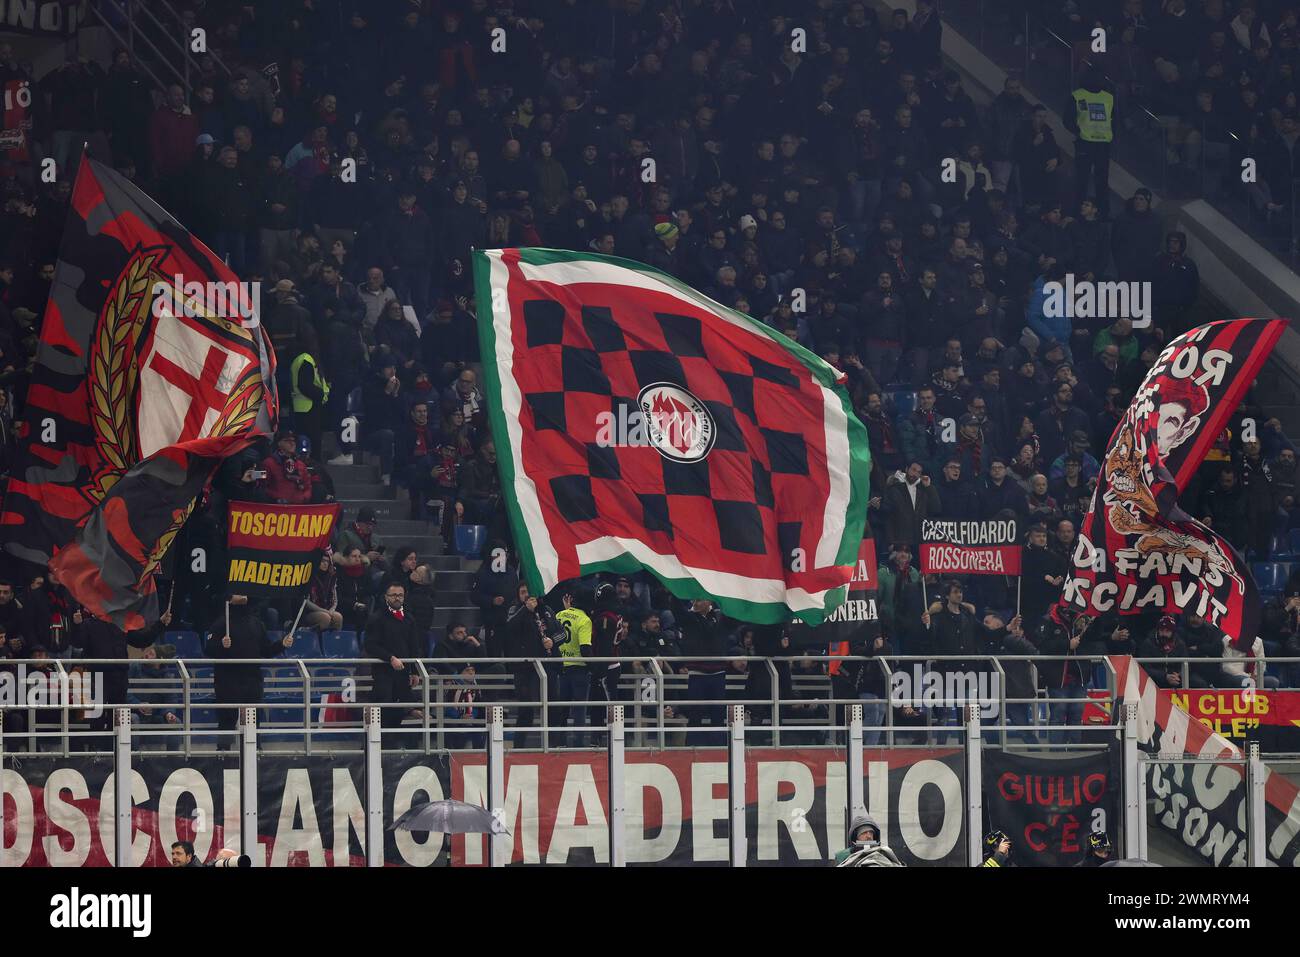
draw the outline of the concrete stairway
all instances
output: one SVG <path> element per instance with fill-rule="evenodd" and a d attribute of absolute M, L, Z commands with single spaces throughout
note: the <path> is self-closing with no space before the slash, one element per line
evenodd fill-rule
<path fill-rule="evenodd" d="M 481 611 L 472 601 L 470 595 L 472 580 L 480 561 L 463 558 L 451 552 L 435 524 L 427 521 L 411 519 L 407 492 L 382 485 L 379 464 L 326 465 L 337 498 L 343 507 L 342 521 L 347 524 L 354 520 L 359 509 L 366 507 L 374 509 L 377 519 L 375 540 L 386 547 L 386 554 L 391 556 L 401 547 L 408 546 L 416 549 L 420 561 L 433 569 L 438 608 L 433 622 L 437 630 L 454 620 L 474 629 L 481 623 Z"/>

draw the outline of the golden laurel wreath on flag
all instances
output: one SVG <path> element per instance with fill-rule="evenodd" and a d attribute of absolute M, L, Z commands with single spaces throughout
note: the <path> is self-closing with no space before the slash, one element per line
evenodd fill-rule
<path fill-rule="evenodd" d="M 169 284 L 169 279 L 156 267 L 166 254 L 165 249 L 139 253 L 127 264 L 106 303 L 88 364 L 88 381 L 91 423 L 104 464 L 94 476 L 86 493 L 97 506 L 126 471 L 138 461 L 138 434 L 132 419 L 133 400 L 140 373 L 133 358 L 141 334 L 152 312 L 155 283 Z M 256 418 L 264 390 L 259 362 L 252 362 L 241 375 L 209 433 L 212 438 L 243 432 Z M 150 552 L 138 585 L 157 572 L 160 562 L 193 509 L 193 501 L 186 508 L 174 510 L 171 523 Z M 251 338 L 251 334 L 236 323 L 213 316 L 208 318 L 227 329 Z"/>

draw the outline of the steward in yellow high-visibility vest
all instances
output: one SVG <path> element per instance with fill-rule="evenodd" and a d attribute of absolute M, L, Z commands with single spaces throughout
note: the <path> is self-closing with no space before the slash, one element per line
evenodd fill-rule
<path fill-rule="evenodd" d="M 318 401 L 322 405 L 329 400 L 329 384 L 320 374 L 315 358 L 307 352 L 301 352 L 291 363 L 290 372 L 292 387 L 292 408 L 295 413 L 311 412 Z M 309 365 L 311 370 L 310 385 L 305 382 L 300 385 L 300 371 L 304 364 Z"/>
<path fill-rule="evenodd" d="M 311 453 L 315 456 L 321 455 L 321 440 L 325 409 L 330 393 L 329 383 L 321 375 L 316 358 L 308 350 L 302 350 L 293 360 L 290 367 L 291 395 L 291 405 L 298 433 L 307 435 L 311 442 Z"/>
<path fill-rule="evenodd" d="M 1109 181 L 1110 147 L 1114 139 L 1116 127 L 1116 102 L 1114 94 L 1104 88 L 1101 74 L 1094 69 L 1088 69 L 1078 87 L 1073 91 L 1062 115 L 1068 130 L 1075 135 L 1075 198 L 1080 202 L 1089 195 L 1088 184 L 1091 179 L 1093 198 L 1101 216 L 1106 216 L 1109 209 Z"/>

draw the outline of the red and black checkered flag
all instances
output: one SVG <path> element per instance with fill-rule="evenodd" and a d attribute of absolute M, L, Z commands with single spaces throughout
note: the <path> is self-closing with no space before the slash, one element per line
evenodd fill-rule
<path fill-rule="evenodd" d="M 630 260 L 540 248 L 475 252 L 476 299 L 492 426 L 509 514 L 529 585 L 539 595 L 566 580 L 598 572 L 652 571 L 679 598 L 712 597 L 727 615 L 765 624 L 795 617 L 815 625 L 843 601 L 863 536 L 868 494 L 869 455 L 865 430 L 854 414 L 840 372 L 762 323 L 713 301 L 664 273 Z"/>
<path fill-rule="evenodd" d="M 126 178 L 87 157 L 80 165 L 27 399 L 24 436 L 0 514 L 0 539 L 8 556 L 42 568 L 48 563 L 76 600 L 94 614 L 129 630 L 145 627 L 159 616 L 153 580 L 162 559 L 220 461 L 275 427 L 274 354 L 255 316 L 258 298 L 209 250 Z"/>
<path fill-rule="evenodd" d="M 1259 629 L 1260 599 L 1248 567 L 1230 542 L 1180 509 L 1176 501 L 1244 395 L 1288 323 L 1277 320 L 1236 320 L 1210 323 L 1171 340 L 1149 372 L 1111 438 L 1088 515 L 1084 519 L 1060 605 L 1093 614 L 1200 614 L 1222 629 L 1240 647 L 1249 649 Z"/>

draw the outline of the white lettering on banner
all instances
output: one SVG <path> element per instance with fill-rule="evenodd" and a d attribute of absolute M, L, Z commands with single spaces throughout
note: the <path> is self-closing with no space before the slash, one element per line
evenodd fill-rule
<path fill-rule="evenodd" d="M 333 825 L 332 864 L 336 867 L 349 867 L 351 862 L 350 845 L 350 833 L 356 833 L 363 857 L 365 853 L 365 808 L 350 770 L 344 767 L 335 767 L 332 776 L 332 821 Z"/>
<path fill-rule="evenodd" d="M 944 542 L 956 545 L 1006 545 L 1015 544 L 1017 540 L 1017 523 L 1013 521 L 988 521 L 978 522 L 970 521 L 930 520 L 922 520 L 922 542 L 927 543 L 937 543 Z"/>
<path fill-rule="evenodd" d="M 928 557 L 927 568 L 931 573 L 964 573 L 985 572 L 997 574 L 1007 574 L 1002 549 L 975 549 L 950 546 L 926 545 Z"/>
<path fill-rule="evenodd" d="M 844 602 L 830 615 L 825 619 L 825 623 L 844 622 L 871 621 L 878 620 L 878 611 L 875 599 L 849 599 Z"/>
<path fill-rule="evenodd" d="M 627 863 L 660 863 L 669 859 L 680 841 L 682 826 L 682 800 L 679 786 L 671 770 L 661 764 L 635 762 L 625 765 L 625 785 L 626 857 Z M 645 811 L 648 804 L 645 793 L 648 789 L 655 792 L 657 802 L 662 811 L 662 819 L 656 835 L 650 838 L 644 837 L 649 829 L 646 825 Z"/>
<path fill-rule="evenodd" d="M 292 853 L 306 851 L 310 867 L 325 867 L 325 857 L 309 775 L 306 768 L 289 768 L 286 772 L 284 788 L 281 799 L 279 820 L 277 825 L 270 863 L 272 867 L 288 865 Z M 301 819 L 301 827 L 294 827 L 294 821 Z"/>
<path fill-rule="evenodd" d="M 169 854 L 171 845 L 179 840 L 177 824 L 177 807 L 182 794 L 189 794 L 193 797 L 197 814 L 209 820 L 215 820 L 215 812 L 211 791 L 206 779 L 198 770 L 191 768 L 180 768 L 171 774 L 164 783 L 158 801 L 159 840 L 162 846 Z M 214 838 L 215 830 L 211 828 L 191 831 L 196 857 L 201 861 L 206 861 Z"/>
<path fill-rule="evenodd" d="M 97 819 L 99 840 L 107 858 L 109 866 L 115 866 L 116 858 L 115 772 L 109 774 L 101 791 Z M 141 867 L 147 859 L 152 839 L 148 833 L 141 831 L 131 836 L 131 866 Z M 132 769 L 130 787 L 132 804 L 140 804 L 148 801 L 149 795 L 147 785 L 139 771 Z"/>
<path fill-rule="evenodd" d="M 0 867 L 21 867 L 29 856 L 33 840 L 35 823 L 34 803 L 31 790 L 18 771 L 3 768 L 0 772 L 0 809 L 9 807 L 8 802 L 13 801 L 13 820 L 6 814 L 0 827 Z M 12 833 L 12 843 L 8 839 Z"/>
<path fill-rule="evenodd" d="M 523 863 L 540 864 L 538 816 L 539 770 L 537 764 L 513 764 L 507 774 L 506 791 L 501 817 L 502 823 L 512 835 L 516 835 L 523 855 Z M 482 807 L 488 806 L 486 765 L 464 765 L 462 771 L 463 801 Z M 464 856 L 467 866 L 487 863 L 487 835 L 466 835 Z"/>
<path fill-rule="evenodd" d="M 423 794 L 428 802 L 444 800 L 444 795 L 441 783 L 434 769 L 423 765 L 417 765 L 406 770 L 399 780 L 394 792 L 392 813 L 394 821 L 410 809 L 417 795 Z M 411 866 L 418 867 L 431 866 L 443 852 L 444 836 L 441 832 L 429 832 L 423 841 L 417 840 L 411 831 L 397 830 L 393 832 L 397 850 L 402 859 Z"/>
<path fill-rule="evenodd" d="M 590 764 L 569 764 L 556 812 L 555 825 L 546 859 L 546 864 L 566 864 L 572 849 L 579 847 L 591 848 L 597 864 L 609 863 L 609 829 L 600 793 Z M 585 823 L 579 824 L 578 819 L 580 811 Z"/>
<path fill-rule="evenodd" d="M 1228 607 L 1206 588 L 1215 586 L 1208 573 L 1203 581 L 1174 579 L 1167 582 L 1138 583 L 1131 582 L 1121 587 L 1118 583 L 1109 581 L 1094 583 L 1083 577 L 1072 577 L 1064 584 L 1063 601 L 1083 609 L 1089 609 L 1098 613 L 1140 611 L 1147 608 L 1160 609 L 1174 607 L 1184 610 L 1190 609 L 1217 625 L 1228 612 Z"/>
<path fill-rule="evenodd" d="M 730 814 L 725 761 L 632 761 L 626 765 L 626 848 L 629 863 L 658 863 L 683 856 L 697 863 L 726 861 L 729 849 L 724 826 Z M 604 787 L 596 778 L 604 757 L 507 762 L 503 815 L 517 858 L 534 863 L 563 863 L 581 859 L 609 860 Z M 842 751 L 821 754 L 769 752 L 770 758 L 749 760 L 747 773 L 755 788 L 753 852 L 760 861 L 826 862 L 843 846 L 848 785 Z M 78 865 L 103 852 L 97 842 L 111 839 L 112 829 L 101 821 L 98 839 L 90 817 L 113 813 L 111 779 L 93 796 L 84 774 L 73 768 L 56 768 L 30 786 L 20 769 L 3 771 L 3 802 L 16 812 L 16 823 L 5 829 L 0 862 L 21 866 L 39 849 L 51 864 Z M 364 847 L 364 808 L 352 769 L 338 766 L 314 788 L 306 767 L 286 767 L 278 813 L 266 814 L 263 860 L 275 865 L 348 866 L 353 838 Z M 964 806 L 959 776 L 940 759 L 925 759 L 891 769 L 886 761 L 869 761 L 864 789 L 868 811 L 894 838 L 895 849 L 926 861 L 945 860 L 957 846 Z M 224 767 L 221 781 L 193 767 L 174 769 L 158 788 L 158 829 L 141 829 L 132 836 L 133 861 L 163 863 L 174 840 L 192 838 L 202 859 L 216 846 L 238 848 L 238 770 Z M 418 802 L 443 800 L 443 784 L 434 766 L 411 765 L 386 787 L 385 816 L 395 820 Z M 430 866 L 443 853 L 444 835 L 395 831 L 393 837 L 397 860 L 412 866 Z M 485 804 L 486 765 L 461 764 L 464 800 Z M 472 834 L 465 844 L 465 863 L 486 864 L 486 837 Z M 193 796 L 195 819 L 226 822 L 223 835 L 212 826 L 191 832 L 186 793 Z M 132 776 L 133 801 L 141 806 L 150 803 L 147 781 Z M 823 827 L 793 813 L 795 808 L 821 808 Z M 224 806 L 219 817 L 211 790 L 220 785 Z M 926 809 L 924 827 L 917 816 Z"/>
<path fill-rule="evenodd" d="M 73 801 L 86 801 L 89 797 L 89 790 L 83 775 L 75 770 L 60 767 L 49 775 L 44 786 L 45 815 L 54 832 L 43 837 L 44 856 L 51 867 L 79 867 L 84 865 L 91 851 L 91 838 L 90 823 L 84 811 L 64 798 L 64 792 L 70 793 Z M 73 837 L 71 846 L 65 850 L 59 830 L 65 831 Z"/>
<path fill-rule="evenodd" d="M 961 781 L 953 770 L 941 762 L 927 759 L 917 762 L 907 769 L 900 789 L 897 810 L 899 825 L 905 845 L 920 860 L 939 860 L 947 856 L 957 844 L 962 830 L 962 813 L 964 806 Z M 942 794 L 944 807 L 941 827 L 935 835 L 927 834 L 920 821 L 920 795 L 925 786 L 936 786 Z"/>
<path fill-rule="evenodd" d="M 817 859 L 820 855 L 816 837 L 810 828 L 797 829 L 791 818 L 791 808 L 808 808 L 813 804 L 815 789 L 811 769 L 803 762 L 787 761 L 783 762 L 762 762 L 758 763 L 757 802 L 757 856 L 760 861 L 779 860 L 778 827 L 785 827 L 800 859 Z M 780 796 L 780 785 L 784 783 L 794 784 L 793 795 L 783 800 Z"/>

